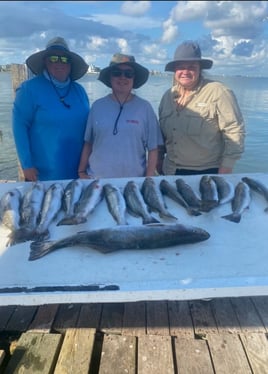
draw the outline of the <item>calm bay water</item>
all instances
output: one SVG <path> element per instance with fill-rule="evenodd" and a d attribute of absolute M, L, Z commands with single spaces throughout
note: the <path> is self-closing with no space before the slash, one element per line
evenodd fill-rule
<path fill-rule="evenodd" d="M 268 152 L 267 148 L 268 142 L 268 78 L 228 77 L 212 77 L 221 81 L 230 87 L 236 95 L 245 120 L 247 133 L 246 137 L 245 152 L 242 158 L 237 163 L 233 173 L 268 173 Z M 12 132 L 11 123 L 12 104 L 14 95 L 12 90 L 11 75 L 8 73 L 0 73 L 0 180 L 17 180 L 17 159 Z M 146 84 L 135 92 L 150 101 L 156 113 L 162 94 L 170 87 L 172 79 L 170 75 L 159 76 L 151 76 Z M 79 81 L 85 88 L 89 96 L 91 103 L 100 97 L 110 92 L 110 89 L 97 80 L 97 75 L 87 75 Z"/>

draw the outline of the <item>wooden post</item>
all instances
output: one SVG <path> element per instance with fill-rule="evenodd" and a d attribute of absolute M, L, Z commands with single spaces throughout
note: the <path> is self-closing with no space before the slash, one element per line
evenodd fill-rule
<path fill-rule="evenodd" d="M 28 74 L 26 66 L 23 64 L 13 64 L 11 65 L 12 85 L 14 97 L 17 88 L 24 80 L 28 79 Z M 23 181 L 25 180 L 24 176 L 19 160 L 18 161 L 18 179 L 19 181 Z"/>

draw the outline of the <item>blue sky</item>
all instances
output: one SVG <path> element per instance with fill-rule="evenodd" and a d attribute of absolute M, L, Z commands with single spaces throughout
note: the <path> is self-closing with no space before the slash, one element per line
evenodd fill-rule
<path fill-rule="evenodd" d="M 164 71 L 165 64 L 173 59 L 175 49 L 182 41 L 191 39 L 199 42 L 202 50 L 203 57 L 210 58 L 215 62 L 211 71 L 215 74 L 261 76 L 268 76 L 268 1 L 127 1 L 0 1 L 0 64 L 15 63 L 23 63 L 30 54 L 44 48 L 48 40 L 57 35 L 62 36 L 69 42 L 70 49 L 82 55 L 89 64 L 93 64 L 102 68 L 108 65 L 113 53 L 120 52 L 134 55 L 137 61 L 151 70 Z"/>

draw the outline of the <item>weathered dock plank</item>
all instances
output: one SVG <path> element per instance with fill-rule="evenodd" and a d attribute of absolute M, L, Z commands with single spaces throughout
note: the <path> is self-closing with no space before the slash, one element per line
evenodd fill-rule
<path fill-rule="evenodd" d="M 66 330 L 64 339 L 57 363 L 53 374 L 72 374 L 76 373 L 83 374 L 88 374 L 90 366 L 93 349 L 95 334 L 96 330 L 89 328 L 72 328 Z"/>
<path fill-rule="evenodd" d="M 0 331 L 5 330 L 8 322 L 10 319 L 12 315 L 16 309 L 16 306 L 1 306 L 0 309 Z"/>
<path fill-rule="evenodd" d="M 254 333 L 252 334 L 247 334 L 241 333 L 240 337 L 244 347 L 252 369 L 254 374 L 264 373 L 262 374 L 268 373 L 268 342 L 265 334 Z"/>
<path fill-rule="evenodd" d="M 79 316 L 81 304 L 61 304 L 58 309 L 58 311 L 53 324 L 53 330 L 62 333 L 64 333 L 66 329 L 72 327 L 76 327 L 76 324 Z"/>
<path fill-rule="evenodd" d="M 265 333 L 265 328 L 253 302 L 252 302 L 251 298 L 247 298 L 245 297 L 243 298 L 233 298 L 232 297 L 231 302 L 235 310 L 240 325 L 243 332 L 250 332 L 248 333 L 258 332 Z"/>
<path fill-rule="evenodd" d="M 190 337 L 194 338 L 194 330 L 192 321 L 189 308 L 189 305 L 187 301 L 169 301 L 168 304 L 169 321 L 170 327 L 170 335 L 180 337 Z"/>
<path fill-rule="evenodd" d="M 166 336 L 170 335 L 169 328 L 169 323 L 168 312 L 167 301 L 156 301 L 154 302 L 148 302 L 146 303 L 147 313 L 147 334 L 152 335 L 162 335 L 162 336 L 166 335 Z"/>
<path fill-rule="evenodd" d="M 219 333 L 227 330 L 228 332 L 233 333 L 237 333 L 241 331 L 241 330 L 237 316 L 235 312 L 232 304 L 230 300 L 230 298 L 226 298 L 218 299 L 219 298 L 211 300 L 211 306 L 212 312 L 216 321 L 217 326 Z"/>
<path fill-rule="evenodd" d="M 93 328 L 97 329 L 99 327 L 101 316 L 102 308 L 102 304 L 82 304 L 81 307 L 76 327 L 80 328 L 84 327 L 89 328 Z"/>
<path fill-rule="evenodd" d="M 106 332 L 112 334 L 121 334 L 122 330 L 123 323 L 124 307 L 124 303 L 105 303 L 103 306 L 102 316 L 100 326 L 100 330 L 105 333 Z"/>
<path fill-rule="evenodd" d="M 262 296 L 258 296 L 260 297 L 252 297 L 251 299 L 255 306 L 259 315 L 266 330 L 268 330 L 268 297 Z"/>
<path fill-rule="evenodd" d="M 208 347 L 206 340 L 190 338 L 183 338 L 179 337 L 174 339 L 175 347 L 175 351 L 178 373 L 183 374 L 214 374 L 213 366 L 212 364 Z"/>
<path fill-rule="evenodd" d="M 57 304 L 51 304 L 47 305 L 41 305 L 38 309 L 36 314 L 28 329 L 28 331 L 33 331 L 37 332 L 39 331 L 44 333 L 48 332 L 47 333 L 51 331 L 52 327 L 59 305 Z"/>
<path fill-rule="evenodd" d="M 9 362 L 5 371 L 5 374 L 51 374 L 53 371 L 60 347 L 62 338 L 60 334 L 47 334 L 27 332 L 21 335 L 16 348 Z"/>
<path fill-rule="evenodd" d="M 104 339 L 101 353 L 101 357 L 99 370 L 98 374 L 112 374 L 110 373 L 123 374 L 127 373 L 130 374 L 136 374 L 136 338 L 132 336 L 112 335 L 108 335 L 104 335 Z"/>
<path fill-rule="evenodd" d="M 195 300 L 197 301 L 193 301 L 189 302 L 190 310 L 193 322 L 195 334 L 201 337 L 205 337 L 207 333 L 213 333 L 218 332 L 216 323 L 211 307 L 211 301 Z"/>
<path fill-rule="evenodd" d="M 18 331 L 22 332 L 27 330 L 29 326 L 32 321 L 35 314 L 37 310 L 37 306 L 17 306 L 14 310 L 5 328 L 6 331 Z"/>
<path fill-rule="evenodd" d="M 212 334 L 207 334 L 206 340 L 207 339 L 215 371 L 218 374 L 234 373 L 237 374 L 252 374 L 246 355 L 238 335 L 234 334 Z"/>
<path fill-rule="evenodd" d="M 145 335 L 139 337 L 138 342 L 138 357 L 137 372 L 140 374 L 146 374 L 150 373 L 157 374 L 174 374 L 174 362 L 173 358 L 171 337 L 166 336 L 152 335 Z"/>
<path fill-rule="evenodd" d="M 123 323 L 122 334 L 127 335 L 138 336 L 147 334 L 146 333 L 146 306 L 145 302 L 130 302 L 125 304 L 123 320 Z"/>

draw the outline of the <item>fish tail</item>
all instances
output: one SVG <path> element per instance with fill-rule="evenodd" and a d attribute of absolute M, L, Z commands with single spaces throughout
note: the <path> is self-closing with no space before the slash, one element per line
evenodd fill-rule
<path fill-rule="evenodd" d="M 6 244 L 6 246 L 11 246 L 20 243 L 25 242 L 29 240 L 33 240 L 35 232 L 26 228 L 21 228 L 11 232 L 8 236 L 8 240 Z"/>
<path fill-rule="evenodd" d="M 64 225 L 77 225 L 83 223 L 84 223 L 88 220 L 85 217 L 71 216 L 67 217 L 65 217 L 57 223 L 57 226 Z"/>
<path fill-rule="evenodd" d="M 142 224 L 144 225 L 149 224 L 156 223 L 160 223 L 160 221 L 159 221 L 155 218 L 152 216 L 148 217 L 143 218 Z"/>
<path fill-rule="evenodd" d="M 162 218 L 169 218 L 177 220 L 178 218 L 171 214 L 172 213 L 166 212 L 163 212 L 159 213 L 159 216 Z"/>
<path fill-rule="evenodd" d="M 188 214 L 192 216 L 199 216 L 203 214 L 198 210 L 198 209 L 190 207 L 188 207 L 187 210 Z"/>
<path fill-rule="evenodd" d="M 48 229 L 47 228 L 44 232 L 40 232 L 36 231 L 34 234 L 33 233 L 32 240 L 39 241 L 43 241 L 49 239 L 50 235 L 50 233 Z"/>
<path fill-rule="evenodd" d="M 31 261 L 37 260 L 38 259 L 44 256 L 54 250 L 57 247 L 55 245 L 56 241 L 34 241 L 36 242 L 32 242 L 30 246 L 30 252 L 28 260 Z"/>
<path fill-rule="evenodd" d="M 221 217 L 223 218 L 236 223 L 239 223 L 241 219 L 241 214 L 235 214 L 234 213 L 224 216 Z"/>

